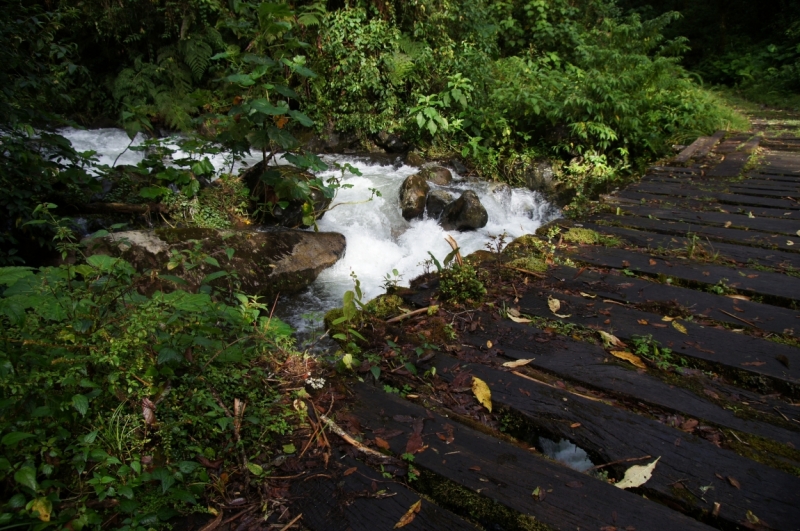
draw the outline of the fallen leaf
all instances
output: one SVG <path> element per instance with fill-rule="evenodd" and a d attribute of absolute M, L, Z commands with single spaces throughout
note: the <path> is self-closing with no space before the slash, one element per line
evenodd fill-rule
<path fill-rule="evenodd" d="M 416 514 L 420 511 L 421 507 L 421 499 L 412 505 L 405 514 L 401 517 L 399 521 L 395 524 L 394 529 L 401 528 L 411 523 L 415 518 Z"/>
<path fill-rule="evenodd" d="M 786 244 L 787 246 L 791 246 L 794 245 L 794 242 L 790 240 L 787 240 Z"/>
<path fill-rule="evenodd" d="M 672 321 L 672 325 L 675 329 L 684 334 L 688 334 L 687 329 L 681 324 L 677 321 Z"/>
<path fill-rule="evenodd" d="M 630 363 L 639 368 L 646 369 L 646 366 L 642 360 L 637 356 L 633 354 L 626 351 L 610 351 L 611 354 L 616 357 L 630 362 Z"/>
<path fill-rule="evenodd" d="M 385 450 L 389 450 L 390 448 L 389 442 L 379 437 L 376 437 L 375 440 L 376 445 L 380 448 Z"/>
<path fill-rule="evenodd" d="M 761 366 L 766 364 L 766 362 L 760 361 L 754 361 L 752 362 L 746 362 L 741 364 L 741 365 L 746 366 Z"/>
<path fill-rule="evenodd" d="M 623 267 L 628 268 L 626 267 L 630 267 L 630 262 L 626 260 L 623 260 L 621 263 Z"/>
<path fill-rule="evenodd" d="M 736 479 L 731 476 L 728 476 L 727 479 L 728 482 L 737 489 L 739 489 L 741 488 L 741 484 Z"/>
<path fill-rule="evenodd" d="M 616 483 L 615 486 L 622 489 L 639 487 L 647 482 L 652 476 L 655 467 L 660 458 L 659 456 L 655 461 L 647 465 L 634 465 L 627 469 L 623 478 L 620 482 Z"/>
<path fill-rule="evenodd" d="M 548 297 L 548 306 L 549 308 L 554 314 L 558 312 L 561 306 L 561 304 L 559 300 L 551 297 Z"/>
<path fill-rule="evenodd" d="M 45 497 L 34 498 L 30 510 L 38 512 L 38 517 L 41 521 L 46 522 L 50 521 L 51 514 L 53 509 L 51 500 Z"/>
<path fill-rule="evenodd" d="M 799 229 L 796 233 L 799 237 L 800 235 L 800 231 Z"/>
<path fill-rule="evenodd" d="M 580 292 L 580 295 L 586 298 L 592 299 L 596 298 L 596 295 L 588 294 L 590 293 Z"/>
<path fill-rule="evenodd" d="M 519 311 L 514 308 L 509 308 L 507 311 L 508 314 L 515 317 L 519 317 L 521 315 Z"/>
<path fill-rule="evenodd" d="M 579 481 L 572 481 L 565 484 L 565 485 L 570 488 L 580 488 L 583 486 L 583 482 Z"/>
<path fill-rule="evenodd" d="M 533 321 L 527 318 L 517 317 L 509 314 L 509 319 L 517 323 L 530 323 Z"/>
<path fill-rule="evenodd" d="M 641 320 L 637 320 L 638 324 L 643 325 L 647 325 L 649 324 L 648 321 L 644 319 L 639 319 Z"/>
<path fill-rule="evenodd" d="M 526 365 L 535 359 L 520 359 L 518 360 L 506 362 L 502 364 L 505 367 L 511 368 L 515 368 Z"/>
<path fill-rule="evenodd" d="M 415 431 L 410 436 L 406 446 L 406 453 L 410 454 L 414 454 L 422 452 L 426 447 L 422 439 L 421 434 Z"/>
<path fill-rule="evenodd" d="M 732 222 L 730 221 L 726 221 L 728 222 L 725 222 L 724 226 L 725 228 L 729 228 L 732 224 Z"/>
<path fill-rule="evenodd" d="M 604 331 L 600 330 L 598 332 L 602 338 L 603 342 L 606 347 L 612 346 L 619 347 L 625 347 L 626 345 L 620 340 L 615 336 Z"/>
<path fill-rule="evenodd" d="M 673 318 L 668 316 L 664 316 L 663 318 L 662 316 L 662 321 L 667 322 L 671 322 L 675 319 Z"/>
<path fill-rule="evenodd" d="M 491 340 L 487 340 L 486 344 L 487 348 L 491 349 L 493 346 L 493 344 Z"/>
<path fill-rule="evenodd" d="M 650 259 L 649 262 L 650 265 L 653 266 L 657 265 L 657 263 L 654 259 Z"/>
<path fill-rule="evenodd" d="M 712 516 L 717 517 L 719 516 L 721 505 L 719 502 L 715 502 L 713 506 L 712 515 Z"/>
<path fill-rule="evenodd" d="M 348 468 L 343 474 L 343 476 L 348 476 L 352 474 L 357 471 L 357 467 L 350 467 L 352 468 Z"/>
<path fill-rule="evenodd" d="M 663 324 L 657 323 L 652 323 L 651 326 L 658 328 L 665 328 L 668 326 Z"/>
<path fill-rule="evenodd" d="M 469 470 L 474 471 L 480 471 L 481 469 L 481 467 L 479 466 L 473 466 L 469 467 Z"/>
<path fill-rule="evenodd" d="M 757 524 L 761 521 L 760 520 L 751 510 L 747 510 L 746 515 L 746 520 L 752 524 Z"/>
<path fill-rule="evenodd" d="M 730 294 L 726 297 L 734 299 L 748 301 L 750 300 L 750 298 L 746 296 L 737 294 Z"/>
<path fill-rule="evenodd" d="M 581 423 L 577 423 L 577 422 L 570 425 L 570 428 L 577 428 L 581 426 Z"/>
<path fill-rule="evenodd" d="M 753 219 L 754 217 L 755 219 L 755 217 L 752 212 L 753 211 L 749 211 L 747 215 L 749 219 L 750 218 Z"/>
<path fill-rule="evenodd" d="M 476 377 L 473 377 L 472 386 L 472 391 L 480 403 L 490 412 L 492 411 L 491 392 L 487 384 L 482 380 Z"/>
<path fill-rule="evenodd" d="M 694 428 L 698 426 L 699 422 L 695 419 L 688 419 L 680 425 L 680 429 L 684 431 L 691 432 Z"/>

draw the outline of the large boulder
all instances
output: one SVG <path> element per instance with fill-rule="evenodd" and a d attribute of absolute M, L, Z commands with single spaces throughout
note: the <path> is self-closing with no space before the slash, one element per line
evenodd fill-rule
<path fill-rule="evenodd" d="M 426 197 L 430 191 L 430 187 L 421 172 L 407 177 L 401 185 L 399 195 L 403 219 L 410 220 L 422 217 L 425 209 Z"/>
<path fill-rule="evenodd" d="M 429 218 L 438 219 L 441 215 L 447 205 L 453 202 L 453 195 L 444 190 L 438 189 L 430 192 L 427 197 L 426 202 L 426 211 Z"/>
<path fill-rule="evenodd" d="M 463 231 L 474 230 L 484 227 L 488 221 L 488 214 L 485 208 L 481 203 L 476 193 L 471 190 L 467 190 L 455 201 L 447 205 L 442 213 L 440 224 L 445 230 L 454 230 Z"/>
<path fill-rule="evenodd" d="M 379 147 L 384 149 L 388 153 L 403 153 L 409 150 L 409 145 L 398 135 L 385 131 L 381 131 L 374 137 L 374 141 Z"/>
<path fill-rule="evenodd" d="M 432 184 L 441 186 L 450 184 L 452 181 L 452 173 L 448 169 L 441 166 L 430 166 L 422 169 L 419 173 L 424 177 L 426 181 Z"/>
<path fill-rule="evenodd" d="M 310 191 L 310 199 L 315 211 L 319 213 L 314 218 L 321 218 L 326 208 L 330 205 L 331 199 L 325 196 L 318 186 L 307 184 L 316 177 L 308 172 L 290 165 L 270 166 L 265 166 L 263 161 L 247 169 L 241 176 L 242 180 L 250 191 L 250 214 L 259 223 L 293 228 L 309 226 L 303 223 L 304 212 L 303 207 L 306 201 L 302 199 L 288 200 L 284 197 L 292 186 L 308 187 Z M 285 202 L 286 206 L 279 206 L 279 202 Z"/>
<path fill-rule="evenodd" d="M 189 228 L 185 229 L 158 229 L 154 231 L 130 231 L 117 233 L 87 242 L 88 254 L 102 254 L 124 258 L 140 271 L 149 270 L 182 278 L 190 289 L 199 287 L 204 278 L 218 271 L 234 272 L 241 292 L 252 295 L 272 296 L 300 291 L 314 281 L 321 272 L 335 263 L 344 253 L 346 245 L 345 237 L 339 233 L 311 232 L 282 228 L 274 228 L 267 231 L 201 229 Z M 153 277 L 154 281 L 148 290 L 180 288 L 184 286 Z M 211 285 L 227 286 L 232 277 L 223 277 L 212 281 Z"/>

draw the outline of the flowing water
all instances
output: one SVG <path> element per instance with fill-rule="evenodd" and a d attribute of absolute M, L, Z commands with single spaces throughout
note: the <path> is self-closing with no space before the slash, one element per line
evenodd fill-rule
<path fill-rule="evenodd" d="M 447 233 L 432 219 L 407 221 L 402 218 L 399 207 L 399 188 L 405 178 L 419 169 L 399 163 L 381 164 L 355 156 L 323 156 L 326 162 L 348 163 L 360 170 L 361 176 L 346 174 L 341 183 L 353 187 L 340 189 L 332 205 L 337 205 L 318 222 L 319 230 L 339 232 L 345 235 L 347 242 L 346 253 L 336 265 L 324 271 L 306 291 L 279 304 L 278 313 L 301 332 L 309 332 L 318 326 L 325 311 L 340 305 L 344 292 L 353 288 L 352 272 L 360 279 L 365 301 L 382 293 L 385 276 L 395 268 L 401 276 L 400 285 L 407 285 L 410 280 L 424 272 L 424 262 L 430 258 L 429 251 L 441 262 L 451 249 L 444 239 Z M 454 172 L 453 184 L 443 187 L 457 197 L 462 191 L 470 189 L 476 192 L 488 213 L 489 223 L 480 230 L 469 232 L 448 232 L 459 244 L 463 256 L 485 247 L 492 237 L 506 232 L 509 240 L 533 232 L 542 224 L 560 215 L 559 211 L 539 194 L 529 190 L 464 179 Z M 117 164 L 135 164 L 143 158 L 140 152 L 124 151 L 130 141 L 124 131 L 116 129 L 82 130 L 66 129 L 61 132 L 81 151 L 94 150 L 102 163 L 111 165 L 122 152 Z M 230 170 L 229 163 L 222 154 L 209 158 L 218 170 Z M 339 176 L 340 172 L 332 169 L 322 173 L 321 177 Z M 365 202 L 371 195 L 370 188 L 378 189 L 382 195 Z M 256 162 L 259 158 L 254 156 L 248 163 Z M 141 144 L 141 139 L 137 138 L 133 145 Z"/>

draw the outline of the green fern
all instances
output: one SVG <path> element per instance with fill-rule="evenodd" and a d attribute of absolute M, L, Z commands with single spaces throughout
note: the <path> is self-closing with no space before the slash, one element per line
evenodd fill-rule
<path fill-rule="evenodd" d="M 317 3 L 302 7 L 300 12 L 297 17 L 297 22 L 302 25 L 308 27 L 315 26 L 319 26 L 322 18 L 326 11 L 325 2 L 315 2 Z"/>
<path fill-rule="evenodd" d="M 210 44 L 201 37 L 193 36 L 181 42 L 182 54 L 184 63 L 189 67 L 195 80 L 199 81 L 208 68 L 210 62 L 210 58 L 213 54 L 213 50 Z"/>
<path fill-rule="evenodd" d="M 413 70 L 415 66 L 413 61 L 409 55 L 395 51 L 386 58 L 386 62 L 389 67 L 389 80 L 393 85 L 397 86 L 401 85 Z"/>

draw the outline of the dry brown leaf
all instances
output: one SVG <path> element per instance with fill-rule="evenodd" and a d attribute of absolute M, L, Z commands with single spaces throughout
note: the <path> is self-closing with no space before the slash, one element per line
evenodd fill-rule
<path fill-rule="evenodd" d="M 577 428 L 581 426 L 581 425 L 582 424 L 577 422 L 570 425 L 570 428 Z"/>
<path fill-rule="evenodd" d="M 639 319 L 641 320 L 637 320 L 638 324 L 643 325 L 648 325 L 649 323 L 648 321 L 644 319 Z"/>
<path fill-rule="evenodd" d="M 615 484 L 615 486 L 622 489 L 639 487 L 647 482 L 652 476 L 655 467 L 660 458 L 659 456 L 655 461 L 647 465 L 635 465 L 626 470 L 625 474 L 622 480 Z"/>
<path fill-rule="evenodd" d="M 490 412 L 492 411 L 491 392 L 487 384 L 482 380 L 476 377 L 473 377 L 472 384 L 472 391 L 480 403 Z"/>
<path fill-rule="evenodd" d="M 491 340 L 487 340 L 486 344 L 487 348 L 491 349 L 493 346 L 493 344 Z"/>
<path fill-rule="evenodd" d="M 502 364 L 505 367 L 511 368 L 515 368 L 526 365 L 535 359 L 518 359 L 518 360 L 506 362 Z"/>
<path fill-rule="evenodd" d="M 401 517 L 399 521 L 395 524 L 394 529 L 401 528 L 411 523 L 415 518 L 416 514 L 420 511 L 421 507 L 421 498 L 411 506 L 405 514 Z"/>
<path fill-rule="evenodd" d="M 481 467 L 476 465 L 477 466 L 473 466 L 469 467 L 469 470 L 474 471 L 480 471 L 481 469 Z"/>
<path fill-rule="evenodd" d="M 646 366 L 642 360 L 637 356 L 633 354 L 626 351 L 610 351 L 611 354 L 616 357 L 630 362 L 630 363 L 639 368 L 646 369 Z"/>
<path fill-rule="evenodd" d="M 681 324 L 677 321 L 672 321 L 672 325 L 675 329 L 684 334 L 688 334 L 688 332 L 686 328 Z"/>
<path fill-rule="evenodd" d="M 385 450 L 389 450 L 391 448 L 390 447 L 389 443 L 385 440 L 379 437 L 376 437 L 375 440 L 376 445 L 380 448 Z"/>
<path fill-rule="evenodd" d="M 732 224 L 732 222 L 730 221 L 726 221 L 728 222 L 725 222 L 724 226 L 725 228 L 729 228 Z"/>
<path fill-rule="evenodd" d="M 760 361 L 754 361 L 752 362 L 746 362 L 741 364 L 741 365 L 746 366 L 761 366 L 766 364 L 766 362 Z"/>
<path fill-rule="evenodd" d="M 717 517 L 718 517 L 721 509 L 721 505 L 719 502 L 715 502 L 713 506 L 712 515 L 712 516 Z"/>
<path fill-rule="evenodd" d="M 741 484 L 736 479 L 731 476 L 728 476 L 727 479 L 729 483 L 737 489 L 739 489 L 741 488 Z"/>
<path fill-rule="evenodd" d="M 729 298 L 740 300 L 748 301 L 751 299 L 748 297 L 743 295 L 735 294 L 728 294 L 730 295 L 725 295 Z"/>
<path fill-rule="evenodd" d="M 530 323 L 533 321 L 527 318 L 517 317 L 509 314 L 509 319 L 517 323 Z"/>
<path fill-rule="evenodd" d="M 657 265 L 657 263 L 654 259 L 650 259 L 649 262 L 650 265 L 653 266 Z"/>
<path fill-rule="evenodd" d="M 603 342 L 606 347 L 613 346 L 623 348 L 626 346 L 620 339 L 613 335 L 601 330 L 598 331 L 603 341 Z"/>
<path fill-rule="evenodd" d="M 343 474 L 343 476 L 348 476 L 352 474 L 357 471 L 357 467 L 350 467 L 352 468 L 348 468 Z"/>

